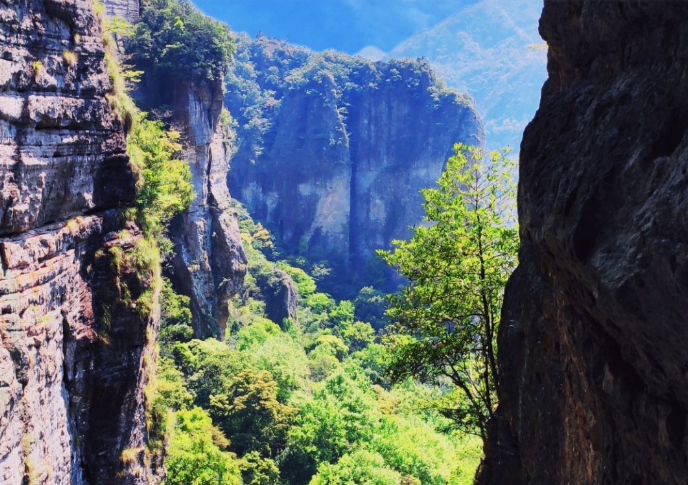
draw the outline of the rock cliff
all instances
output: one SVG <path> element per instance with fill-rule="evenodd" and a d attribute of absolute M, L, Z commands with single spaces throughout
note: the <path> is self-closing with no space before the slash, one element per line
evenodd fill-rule
<path fill-rule="evenodd" d="M 125 48 L 133 57 L 133 62 L 144 74 L 141 82 L 134 95 L 139 106 L 181 133 L 182 152 L 180 157 L 189 164 L 196 196 L 189 210 L 176 218 L 171 224 L 170 235 L 174 243 L 174 256 L 169 269 L 169 275 L 177 291 L 190 297 L 194 332 L 197 338 L 223 337 L 228 316 L 228 301 L 241 287 L 246 270 L 246 259 L 241 242 L 236 214 L 230 207 L 231 200 L 226 181 L 234 134 L 226 120 L 229 116 L 223 108 L 225 65 L 219 61 L 194 67 L 193 62 L 219 55 L 211 49 L 186 56 L 181 65 L 161 67 L 163 55 L 151 44 L 137 45 L 134 38 L 132 42 L 125 42 Z M 207 18 L 188 2 L 172 3 L 186 23 L 188 35 L 178 43 L 222 43 L 222 37 L 213 37 L 211 32 L 227 31 L 227 41 L 231 42 L 228 28 Z M 171 43 L 159 29 L 166 23 L 157 17 L 159 5 L 143 1 L 137 32 L 148 32 L 138 37 L 164 38 Z M 166 15 L 175 15 L 166 10 Z"/>
<path fill-rule="evenodd" d="M 334 292 L 346 285 L 345 279 L 363 281 L 374 272 L 374 250 L 388 247 L 393 239 L 409 237 L 409 227 L 422 220 L 422 198 L 418 190 L 434 185 L 455 142 L 482 145 L 482 126 L 469 100 L 440 86 L 426 62 L 418 61 L 399 61 L 376 63 L 331 52 L 317 54 L 262 36 L 254 40 L 238 36 L 238 49 L 229 79 L 226 103 L 237 123 L 237 150 L 232 158 L 229 185 L 236 197 L 285 244 L 289 253 L 307 255 L 311 261 L 326 260 L 334 263 L 338 280 Z"/>
<path fill-rule="evenodd" d="M 688 268 L 687 172 L 688 168 L 688 99 L 683 92 L 688 71 L 688 5 L 684 2 L 659 2 L 588 0 L 566 1 L 546 0 L 539 28 L 549 45 L 548 76 L 538 114 L 526 130 L 521 148 L 519 202 L 521 236 L 520 265 L 508 284 L 499 339 L 501 380 L 500 403 L 479 482 L 484 485 L 589 484 L 684 484 L 688 475 L 688 387 L 686 383 L 688 364 L 687 288 Z"/>
<path fill-rule="evenodd" d="M 135 224 L 123 222 L 116 208 L 133 202 L 135 180 L 125 152 L 124 123 L 112 110 L 106 96 L 111 88 L 104 56 L 100 22 L 89 1 L 21 0 L 0 5 L 0 198 L 0 482 L 10 485 L 32 483 L 61 484 L 156 483 L 148 473 L 143 451 L 146 441 L 144 394 L 152 346 L 148 339 L 155 336 L 156 315 L 142 315 L 133 304 L 125 304 L 120 291 L 125 284 L 134 299 L 149 289 L 150 281 L 143 279 L 125 262 L 141 236 Z M 126 464 L 120 460 L 123 450 L 134 450 Z"/>
<path fill-rule="evenodd" d="M 223 126 L 220 120 L 223 104 L 223 82 L 214 82 L 196 78 L 192 83 L 178 83 L 174 88 L 173 121 L 183 131 L 185 142 L 184 158 L 191 168 L 196 197 L 190 209 L 174 222 L 171 230 L 175 245 L 175 256 L 173 261 L 174 281 L 183 293 L 191 297 L 191 306 L 195 333 L 200 337 L 216 336 L 223 338 L 228 315 L 228 301 L 241 287 L 246 270 L 246 257 L 243 250 L 236 216 L 230 208 L 231 200 L 226 181 L 233 134 L 227 126 Z"/>

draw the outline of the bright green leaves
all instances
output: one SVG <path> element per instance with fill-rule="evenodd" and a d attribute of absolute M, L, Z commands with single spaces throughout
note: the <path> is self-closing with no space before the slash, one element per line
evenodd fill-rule
<path fill-rule="evenodd" d="M 166 131 L 162 122 L 145 119 L 145 114 L 139 114 L 132 130 L 127 139 L 127 150 L 133 164 L 141 176 L 136 203 L 139 210 L 139 222 L 146 233 L 157 234 L 164 232 L 167 224 L 174 215 L 188 208 L 193 200 L 194 194 L 190 170 L 187 164 L 176 157 L 182 148 L 179 142 L 179 133 L 173 130 Z"/>
<path fill-rule="evenodd" d="M 133 55 L 133 59 L 138 65 L 151 64 L 163 75 L 171 75 L 190 82 L 192 74 L 196 73 L 208 80 L 221 80 L 226 73 L 228 64 L 234 51 L 234 42 L 227 26 L 202 14 L 191 2 L 184 0 L 143 0 L 141 21 L 135 26 L 135 34 L 127 40 L 127 50 Z"/>
<path fill-rule="evenodd" d="M 393 323 L 387 341 L 393 351 L 390 367 L 393 378 L 400 380 L 410 376 L 426 381 L 448 379 L 461 389 L 466 400 L 459 424 L 485 437 L 487 421 L 496 404 L 495 392 L 498 382 L 496 359 L 496 336 L 499 325 L 504 285 L 515 266 L 519 241 L 517 228 L 514 221 L 515 187 L 513 181 L 514 164 L 502 153 L 493 152 L 485 159 L 479 150 L 456 144 L 455 150 L 435 188 L 423 190 L 426 223 L 416 229 L 411 241 L 395 241 L 394 251 L 381 251 L 380 255 L 402 275 L 409 280 L 409 285 L 391 298 L 388 314 Z"/>
<path fill-rule="evenodd" d="M 222 451 L 229 443 L 222 433 L 213 425 L 211 419 L 200 407 L 175 413 L 175 423 L 171 435 L 165 459 L 165 465 L 167 473 L 166 485 L 241 485 L 242 481 L 238 463 L 234 454 Z"/>

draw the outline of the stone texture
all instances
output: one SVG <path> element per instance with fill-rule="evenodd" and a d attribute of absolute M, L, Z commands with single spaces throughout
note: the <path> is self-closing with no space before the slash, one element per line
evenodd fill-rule
<path fill-rule="evenodd" d="M 105 0 L 106 9 L 109 16 L 117 16 L 122 18 L 133 24 L 138 21 L 140 14 L 140 0 Z"/>
<path fill-rule="evenodd" d="M 228 127 L 223 127 L 219 121 L 223 103 L 223 84 L 196 78 L 191 84 L 176 82 L 174 89 L 173 119 L 184 135 L 184 149 L 183 158 L 190 165 L 196 197 L 190 209 L 172 224 L 172 235 L 175 243 L 174 272 L 174 282 L 186 295 L 190 296 L 194 330 L 198 337 L 223 337 L 228 315 L 228 301 L 242 286 L 247 262 L 241 242 L 237 219 L 230 207 L 231 200 L 226 181 L 231 137 Z"/>
<path fill-rule="evenodd" d="M 260 299 L 265 302 L 265 313 L 268 319 L 281 325 L 286 318 L 290 319 L 296 323 L 297 319 L 298 297 L 298 291 L 294 282 L 290 276 L 284 271 L 274 266 L 271 274 L 260 274 L 256 275 L 256 283 L 261 292 Z"/>
<path fill-rule="evenodd" d="M 129 255 L 140 236 L 135 225 L 123 225 L 115 207 L 133 202 L 135 181 L 124 148 L 124 123 L 113 114 L 106 97 L 111 85 L 105 67 L 100 25 L 88 1 L 23 0 L 0 4 L 0 344 L 0 482 L 9 485 L 30 483 L 63 484 L 155 483 L 142 458 L 124 466 L 119 457 L 124 448 L 142 448 L 146 441 L 143 389 L 147 379 L 143 356 L 155 352 L 146 339 L 155 333 L 156 318 L 143 318 L 134 306 L 121 308 L 118 285 L 127 283 L 134 297 L 146 290 L 149 282 L 140 280 L 130 267 L 114 272 L 109 248 Z M 107 308 L 118 310 L 104 319 Z M 65 51 L 73 52 L 77 58 L 73 61 Z"/>
<path fill-rule="evenodd" d="M 688 447 L 686 421 L 688 414 L 688 327 L 685 323 L 688 312 L 688 206 L 686 174 L 688 170 L 688 99 L 683 91 L 688 74 L 688 3 L 676 1 L 659 2 L 590 0 L 565 1 L 546 0 L 539 30 L 549 45 L 549 74 L 538 113 L 526 131 L 521 148 L 519 202 L 521 236 L 520 265 L 508 284 L 499 338 L 501 383 L 499 409 L 492 430 L 479 483 L 486 485 L 613 484 L 684 484 L 688 475 Z"/>
<path fill-rule="evenodd" d="M 317 54 L 271 39 L 238 37 L 238 51 L 229 81 L 226 103 L 237 122 L 237 150 L 231 161 L 229 185 L 234 196 L 248 207 L 253 217 L 265 224 L 287 247 L 288 252 L 305 254 L 313 261 L 326 259 L 338 266 L 338 280 L 330 290 L 335 292 L 345 284 L 343 280 L 366 277 L 368 263 L 377 248 L 388 248 L 392 239 L 409 237 L 409 226 L 422 221 L 422 199 L 419 190 L 434 185 L 456 141 L 481 146 L 483 137 L 481 124 L 468 99 L 440 87 L 426 61 L 398 61 L 378 63 L 331 52 Z"/>
<path fill-rule="evenodd" d="M 98 21 L 85 1 L 70 2 L 55 0 L 47 0 L 36 7 L 28 0 L 0 6 L 0 171 L 0 235 L 23 231 L 74 215 L 115 206 L 133 197 L 132 175 L 123 147 L 124 134 L 120 123 L 115 122 L 103 93 L 109 88 L 109 79 L 105 67 Z M 63 55 L 67 51 L 74 52 L 79 60 L 71 67 Z"/>

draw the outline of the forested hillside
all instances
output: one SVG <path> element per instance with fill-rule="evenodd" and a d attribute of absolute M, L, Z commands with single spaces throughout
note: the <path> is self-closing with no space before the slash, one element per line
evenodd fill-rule
<path fill-rule="evenodd" d="M 483 120 L 488 148 L 493 149 L 508 146 L 518 153 L 523 131 L 537 110 L 541 86 L 547 78 L 546 61 L 546 45 L 539 35 L 537 26 L 542 8 L 542 2 L 526 0 L 482 0 L 465 6 L 449 17 L 431 28 L 410 37 L 385 54 L 382 59 L 424 58 L 428 60 L 438 75 L 451 87 L 470 94 L 474 99 L 478 111 Z M 372 53 L 379 58 L 381 53 Z M 359 55 L 368 55 L 365 51 Z"/>

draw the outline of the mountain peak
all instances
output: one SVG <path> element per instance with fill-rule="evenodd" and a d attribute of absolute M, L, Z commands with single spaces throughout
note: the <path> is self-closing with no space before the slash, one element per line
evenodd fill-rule
<path fill-rule="evenodd" d="M 381 49 L 373 45 L 370 45 L 363 48 L 354 55 L 362 57 L 371 61 L 375 62 L 385 60 L 388 58 L 388 54 Z"/>

